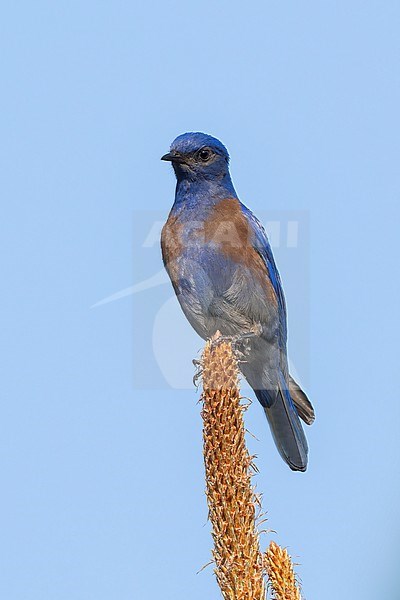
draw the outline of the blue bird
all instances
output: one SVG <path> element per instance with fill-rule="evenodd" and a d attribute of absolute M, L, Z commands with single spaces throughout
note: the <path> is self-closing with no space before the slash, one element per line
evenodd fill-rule
<path fill-rule="evenodd" d="M 278 451 L 292 470 L 306 471 L 308 459 L 308 445 L 299 417 L 309 425 L 314 421 L 314 410 L 306 395 L 290 375 L 288 369 L 286 307 L 280 278 L 265 231 L 253 213 L 239 201 L 230 176 L 228 152 L 224 145 L 214 137 L 203 133 L 186 133 L 176 138 L 162 160 L 171 161 L 177 180 L 175 201 L 162 231 L 161 242 L 163 261 L 184 314 L 198 334 L 204 339 L 210 338 L 218 331 L 223 335 L 246 341 L 246 360 L 240 363 L 241 371 L 253 389 L 265 412 Z"/>

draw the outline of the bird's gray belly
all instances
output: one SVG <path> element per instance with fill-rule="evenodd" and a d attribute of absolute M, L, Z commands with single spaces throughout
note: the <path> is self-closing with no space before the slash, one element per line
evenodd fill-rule
<path fill-rule="evenodd" d="M 179 258 L 174 268 L 175 289 L 178 299 L 185 314 L 192 326 L 203 339 L 207 339 L 219 331 L 222 335 L 231 336 L 241 335 L 260 327 L 267 332 L 277 330 L 278 324 L 278 316 L 276 307 L 269 302 L 265 290 L 261 282 L 253 276 L 249 269 L 224 257 L 207 247 L 200 252 L 184 255 Z"/>

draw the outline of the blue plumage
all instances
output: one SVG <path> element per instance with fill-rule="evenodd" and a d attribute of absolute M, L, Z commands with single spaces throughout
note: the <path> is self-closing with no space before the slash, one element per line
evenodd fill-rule
<path fill-rule="evenodd" d="M 279 275 L 265 231 L 253 213 L 239 201 L 230 177 L 228 152 L 220 141 L 204 133 L 187 133 L 178 137 L 171 145 L 170 152 L 161 158 L 172 162 L 177 180 L 175 201 L 163 230 L 161 242 L 164 263 L 183 311 L 198 334 L 206 340 L 218 331 L 227 336 L 242 336 L 252 334 L 248 341 L 248 355 L 240 367 L 264 409 L 277 447 L 281 455 L 293 470 L 306 471 L 308 447 L 299 416 L 310 425 L 314 419 L 314 411 L 307 397 L 295 381 L 289 376 L 286 346 L 287 340 L 286 307 Z"/>

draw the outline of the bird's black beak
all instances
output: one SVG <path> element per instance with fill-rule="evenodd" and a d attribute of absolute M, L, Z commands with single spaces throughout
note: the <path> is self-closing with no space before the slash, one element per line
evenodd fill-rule
<path fill-rule="evenodd" d="M 161 160 L 179 163 L 184 163 L 185 161 L 185 159 L 180 155 L 176 153 L 171 153 L 171 152 L 166 154 L 161 157 Z"/>

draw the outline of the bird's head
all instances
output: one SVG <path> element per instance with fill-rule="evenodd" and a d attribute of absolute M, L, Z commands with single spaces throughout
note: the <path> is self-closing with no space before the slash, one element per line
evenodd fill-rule
<path fill-rule="evenodd" d="M 172 163 L 178 181 L 185 179 L 193 180 L 198 179 L 221 179 L 229 175 L 229 155 L 227 150 L 223 144 L 217 139 L 209 135 L 198 132 L 191 132 L 180 135 L 176 138 L 171 145 L 169 152 L 162 157 L 162 160 L 169 161 Z"/>

